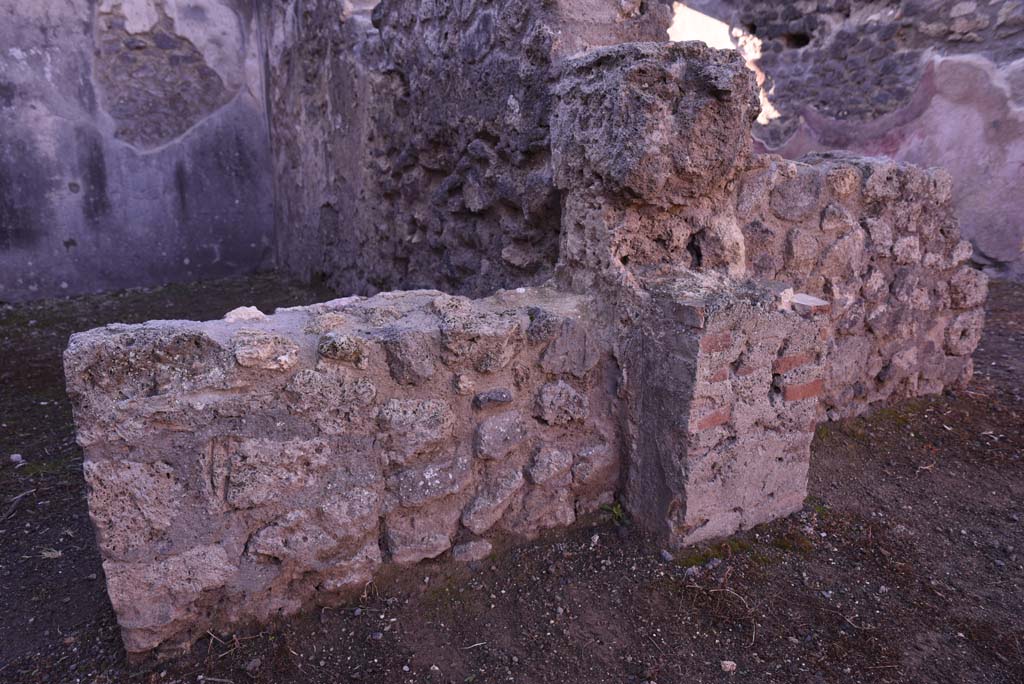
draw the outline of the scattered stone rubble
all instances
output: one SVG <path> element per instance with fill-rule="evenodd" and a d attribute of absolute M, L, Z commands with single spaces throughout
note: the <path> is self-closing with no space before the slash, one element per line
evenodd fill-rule
<path fill-rule="evenodd" d="M 448 553 L 458 560 L 484 559 L 499 536 L 532 537 L 544 529 L 563 527 L 619 497 L 637 524 L 674 547 L 722 536 L 797 510 L 805 498 L 810 442 L 825 411 L 851 416 L 882 400 L 936 391 L 967 381 L 982 322 L 985 277 L 962 265 L 970 250 L 958 237 L 946 176 L 887 161 L 834 156 L 792 162 L 751 153 L 750 127 L 758 108 L 753 79 L 738 56 L 696 44 L 640 43 L 597 49 L 561 65 L 550 122 L 553 181 L 562 197 L 559 263 L 547 285 L 506 290 L 475 300 L 424 290 L 347 298 L 267 315 L 245 308 L 214 322 L 157 321 L 141 325 L 115 325 L 73 336 L 64 360 L 109 592 L 130 654 L 185 647 L 209 629 L 228 629 L 292 614 L 311 604 L 334 605 L 361 591 L 383 564 L 411 564 Z"/>

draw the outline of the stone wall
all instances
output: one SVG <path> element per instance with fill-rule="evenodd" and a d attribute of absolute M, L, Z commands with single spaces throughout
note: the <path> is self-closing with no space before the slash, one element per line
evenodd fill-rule
<path fill-rule="evenodd" d="M 12 301 L 247 272 L 272 263 L 273 187 L 260 62 L 260 36 L 250 3 L 245 0 L 74 0 L 7 3 L 0 9 L 0 220 L 0 301 Z"/>
<path fill-rule="evenodd" d="M 64 358 L 86 463 L 90 515 L 96 527 L 109 591 L 129 653 L 183 648 L 207 631 L 264 622 L 311 605 L 336 605 L 362 590 L 383 563 L 406 565 L 450 552 L 455 560 L 479 560 L 501 537 L 530 538 L 545 529 L 563 527 L 615 500 L 624 479 L 623 454 L 632 454 L 630 507 L 640 522 L 674 546 L 727 534 L 799 509 L 806 492 L 806 469 L 816 413 L 816 394 L 804 388 L 821 380 L 818 326 L 780 306 L 776 293 L 715 278 L 683 273 L 663 276 L 652 289 L 658 304 L 644 309 L 644 326 L 627 330 L 644 354 L 618 355 L 615 326 L 593 299 L 545 288 L 508 291 L 475 302 L 429 290 L 348 298 L 265 316 L 252 308 L 232 311 L 223 320 L 203 324 L 173 321 L 114 326 L 74 336 Z M 740 356 L 751 371 L 734 383 L 727 377 L 730 362 Z"/>
<path fill-rule="evenodd" d="M 1019 218 L 1024 208 L 1018 189 L 1024 157 L 1024 4 L 1017 0 L 903 0 L 892 2 L 852 0 L 822 0 L 818 2 L 766 2 L 759 0 L 694 0 L 685 4 L 727 22 L 737 31 L 756 40 L 758 55 L 751 64 L 766 75 L 765 92 L 777 115 L 754 130 L 766 148 L 796 160 L 809 152 L 843 149 L 947 169 L 952 174 L 954 201 L 965 236 L 975 245 L 974 260 L 996 275 L 1017 278 L 1024 276 L 1024 227 Z"/>
<path fill-rule="evenodd" d="M 85 474 L 111 594 L 130 652 L 146 651 L 170 639 L 194 639 L 207 625 L 263 621 L 294 612 L 313 599 L 324 605 L 364 587 L 382 561 L 410 564 L 501 531 L 530 536 L 612 501 L 619 475 L 610 360 L 589 326 L 586 299 L 540 290 L 469 301 L 431 290 L 345 299 L 265 317 L 254 310 L 238 310 L 221 322 L 194 324 L 173 322 L 114 327 L 75 337 L 68 352 L 69 391 L 77 398 L 80 439 L 89 456 Z M 576 339 L 595 338 L 590 354 L 577 364 Z"/>
<path fill-rule="evenodd" d="M 966 384 L 972 373 L 971 354 L 980 340 L 987 278 L 965 263 L 972 253 L 970 244 L 961 240 L 951 205 L 951 183 L 947 173 L 884 160 L 829 153 L 795 162 L 771 156 L 758 157 L 741 178 L 736 206 L 745 239 L 748 272 L 755 277 L 784 281 L 796 289 L 828 299 L 834 331 L 829 350 L 828 377 L 823 403 L 830 418 L 855 415 L 888 399 L 936 393 L 946 387 Z"/>
<path fill-rule="evenodd" d="M 971 245 L 960 239 L 949 175 L 887 160 L 826 153 L 796 161 L 753 153 L 747 131 L 758 112 L 757 99 L 736 53 L 697 49 L 694 43 L 684 43 L 669 62 L 655 45 L 600 52 L 592 61 L 582 60 L 561 80 L 563 106 L 552 121 L 557 181 L 563 193 L 562 278 L 580 292 L 591 286 L 597 273 L 611 271 L 626 279 L 650 265 L 679 265 L 778 282 L 831 303 L 824 409 L 831 418 L 854 415 L 889 399 L 929 394 L 967 381 L 972 373 L 970 355 L 980 338 L 987 278 L 965 263 L 971 255 Z"/>
<path fill-rule="evenodd" d="M 986 276 L 963 265 L 970 252 L 952 216 L 948 177 L 883 160 L 823 156 L 800 163 L 754 153 L 749 132 L 759 107 L 753 77 L 737 54 L 692 43 L 632 43 L 593 51 L 560 64 L 547 120 L 550 175 L 561 200 L 560 256 L 545 286 L 504 290 L 478 301 L 432 291 L 387 293 L 265 314 L 244 308 L 208 324 L 176 321 L 109 327 L 73 336 L 64 361 L 108 586 L 129 653 L 182 648 L 210 628 L 229 629 L 290 614 L 312 604 L 332 605 L 358 592 L 383 563 L 402 565 L 448 554 L 455 560 L 481 559 L 499 536 L 524 537 L 567 524 L 618 497 L 639 526 L 670 548 L 722 536 L 798 510 L 806 494 L 809 449 L 815 425 L 827 413 L 854 414 L 887 399 L 937 391 L 970 378 L 970 355 L 980 336 Z"/>
<path fill-rule="evenodd" d="M 550 276 L 558 255 L 560 200 L 551 180 L 548 128 L 556 68 L 561 59 L 594 46 L 633 40 L 664 40 L 671 14 L 667 2 L 558 1 L 490 2 L 424 2 L 420 0 L 383 0 L 370 15 L 371 2 L 349 3 L 333 0 L 277 4 L 271 12 L 270 78 L 278 191 L 278 242 L 282 266 L 306 278 L 321 278 L 341 292 L 368 294 L 389 289 L 431 287 L 449 292 L 480 295 L 502 287 L 542 283 Z"/>

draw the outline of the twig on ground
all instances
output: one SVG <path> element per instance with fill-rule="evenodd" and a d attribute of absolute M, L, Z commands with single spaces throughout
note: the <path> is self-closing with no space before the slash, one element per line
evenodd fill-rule
<path fill-rule="evenodd" d="M 856 629 L 864 631 L 870 631 L 875 628 L 869 627 L 863 627 L 858 625 L 854 623 L 850 617 L 843 615 L 845 621 Z M 852 616 L 857 618 L 857 615 Z"/>
<path fill-rule="evenodd" d="M 711 589 L 707 591 L 710 593 L 726 592 L 735 596 L 740 599 L 743 604 L 749 613 L 750 608 L 748 603 L 743 596 L 732 590 L 728 588 L 720 588 L 718 589 Z"/>
<path fill-rule="evenodd" d="M 10 500 L 11 504 L 5 513 L 3 519 L 5 520 L 11 517 L 17 508 L 23 498 L 37 491 L 37 489 L 33 488 L 14 497 Z"/>

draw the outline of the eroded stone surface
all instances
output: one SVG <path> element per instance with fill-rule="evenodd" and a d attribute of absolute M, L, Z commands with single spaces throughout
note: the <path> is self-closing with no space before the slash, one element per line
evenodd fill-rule
<path fill-rule="evenodd" d="M 551 283 L 472 300 L 427 290 L 345 298 L 262 317 L 234 312 L 223 321 L 117 325 L 73 336 L 64 361 L 90 485 L 89 504 L 110 578 L 108 585 L 130 652 L 186 644 L 206 630 L 269 620 L 311 604 L 334 605 L 365 584 L 381 563 L 409 564 L 447 554 L 472 559 L 499 533 L 529 538 L 621 499 L 638 523 L 672 547 L 733 533 L 798 509 L 806 493 L 808 457 L 814 426 L 826 410 L 853 415 L 890 398 L 938 391 L 970 377 L 970 357 L 981 327 L 986 277 L 963 264 L 971 251 L 959 238 L 946 176 L 882 160 L 826 155 L 796 163 L 752 153 L 747 135 L 756 107 L 753 81 L 738 58 L 701 46 L 642 43 L 598 50 L 561 65 L 551 123 L 551 169 L 562 199 L 562 255 Z M 150 594 L 153 608 L 136 606 Z"/>
<path fill-rule="evenodd" d="M 540 284 L 549 277 L 558 257 L 560 202 L 552 181 L 549 119 L 553 103 L 551 87 L 562 61 L 589 48 L 633 40 L 664 41 L 671 18 L 671 0 L 649 0 L 631 8 L 610 0 L 546 0 L 431 2 L 396 0 L 352 4 L 338 0 L 274 2 L 267 10 L 272 41 L 268 66 L 276 174 L 278 179 L 281 264 L 301 275 L 323 274 L 337 291 L 365 294 L 400 288 L 435 287 L 460 294 L 483 295 L 502 287 Z"/>
<path fill-rule="evenodd" d="M 811 156 L 799 162 L 751 153 L 747 132 L 756 109 L 752 77 L 736 54 L 726 55 L 696 43 L 671 46 L 643 44 L 609 48 L 568 63 L 559 86 L 560 99 L 553 120 L 555 178 L 565 192 L 560 273 L 562 283 L 581 292 L 597 283 L 641 277 L 647 269 L 677 265 L 786 284 L 797 292 L 827 300 L 829 320 L 823 405 L 839 415 L 853 415 L 890 398 L 932 393 L 966 382 L 972 371 L 967 346 L 945 344 L 946 337 L 971 340 L 979 328 L 964 332 L 963 325 L 977 322 L 988 279 L 967 264 L 971 247 L 960 239 L 948 176 L 941 171 L 920 169 L 903 163 L 836 153 Z M 686 116 L 668 116 L 665 108 L 683 98 Z M 663 93 L 647 85 L 657 75 L 660 83 L 684 84 Z M 709 175 L 691 187 L 685 179 L 703 171 Z M 617 135 L 621 127 L 633 131 L 629 136 Z M 590 117 L 595 107 L 606 115 Z"/>
<path fill-rule="evenodd" d="M 588 327 L 586 298 L 542 289 L 472 301 L 428 291 L 342 300 L 262 317 L 232 314 L 221 321 L 114 326 L 74 336 L 66 356 L 70 386 L 85 447 L 90 507 L 108 569 L 109 585 L 130 652 L 186 644 L 208 628 L 245 624 L 314 604 L 329 605 L 365 585 L 381 562 L 412 563 L 448 552 L 462 533 L 482 536 L 512 529 L 523 536 L 571 519 L 579 488 L 581 500 L 613 496 L 613 479 L 572 481 L 565 457 L 545 476 L 540 465 L 526 474 L 533 452 L 556 449 L 570 453 L 575 435 L 534 417 L 535 398 L 546 384 L 566 384 L 540 367 L 547 344 L 526 344 L 520 335 L 537 309 L 556 322 Z M 410 386 L 394 376 L 393 361 L 382 347 L 398 327 L 423 342 L 416 351 L 436 368 L 423 384 Z M 596 399 L 602 388 L 581 386 L 573 401 L 595 407 L 588 414 L 588 430 L 612 433 L 612 406 Z M 471 394 L 458 394 L 453 377 L 502 388 L 483 404 Z M 481 556 L 477 548 L 459 557 Z"/>

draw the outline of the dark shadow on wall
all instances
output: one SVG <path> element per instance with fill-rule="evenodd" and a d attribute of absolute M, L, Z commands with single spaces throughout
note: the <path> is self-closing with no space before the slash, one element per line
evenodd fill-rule
<path fill-rule="evenodd" d="M 106 160 L 101 135 L 92 127 L 81 127 L 75 130 L 79 175 L 82 180 L 82 211 L 87 225 L 94 229 L 98 229 L 102 220 L 111 213 L 111 204 L 108 192 L 108 178 Z"/>
<path fill-rule="evenodd" d="M 5 6 L 0 24 L 0 52 L 0 249 L 0 301 L 14 301 L 224 276 L 266 268 L 273 264 L 273 184 L 262 80 L 248 67 L 257 59 L 253 0 L 197 0 L 178 4 L 178 27 L 163 6 L 151 28 L 129 27 L 116 2 L 108 12 L 92 0 L 47 1 L 48 12 L 25 11 L 36 4 Z"/>
<path fill-rule="evenodd" d="M 28 138 L 12 131 L 9 137 L 0 137 L 0 252 L 16 248 L 29 249 L 36 245 L 52 223 L 52 214 L 46 201 L 46 194 L 52 189 L 51 170 L 34 152 Z"/>

